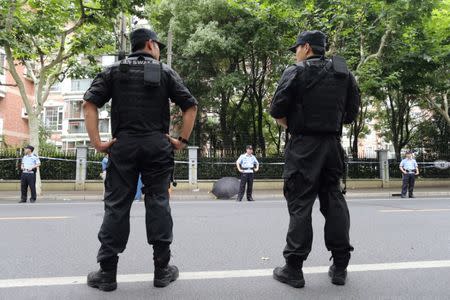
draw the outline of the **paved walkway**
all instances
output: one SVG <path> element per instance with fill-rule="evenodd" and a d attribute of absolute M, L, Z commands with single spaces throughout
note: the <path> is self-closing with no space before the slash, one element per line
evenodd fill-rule
<path fill-rule="evenodd" d="M 38 197 L 38 201 L 100 201 L 102 197 L 101 191 L 44 191 L 42 195 Z M 348 190 L 347 194 L 347 198 L 379 198 L 377 197 L 398 199 L 400 195 L 400 189 L 359 189 L 357 190 Z M 174 189 L 172 193 L 172 200 L 176 201 L 189 200 L 211 200 L 216 199 L 214 195 L 205 190 L 196 191 L 178 190 Z M 450 187 L 448 188 L 417 188 L 414 193 L 416 197 L 450 197 Z M 253 194 L 256 201 L 259 198 L 274 198 L 276 199 L 283 198 L 282 190 L 255 190 Z M 20 192 L 16 191 L 0 191 L 0 201 L 18 201 L 20 197 Z"/>

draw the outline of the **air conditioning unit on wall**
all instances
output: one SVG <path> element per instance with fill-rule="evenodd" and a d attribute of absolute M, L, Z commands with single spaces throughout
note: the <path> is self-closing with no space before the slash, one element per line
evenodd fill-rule
<path fill-rule="evenodd" d="M 24 106 L 21 111 L 21 117 L 24 119 L 28 119 L 28 115 L 26 111 L 26 109 Z"/>
<path fill-rule="evenodd" d="M 4 75 L 0 75 L 0 100 L 2 100 L 6 95 L 6 84 L 5 86 L 6 82 L 5 77 Z"/>

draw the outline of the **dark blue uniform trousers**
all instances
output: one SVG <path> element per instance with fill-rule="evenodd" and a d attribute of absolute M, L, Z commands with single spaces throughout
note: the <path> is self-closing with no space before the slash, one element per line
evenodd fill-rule
<path fill-rule="evenodd" d="M 117 255 L 125 250 L 130 231 L 130 211 L 136 191 L 139 176 L 141 172 L 145 193 L 145 203 L 146 213 L 145 218 L 148 244 L 153 244 L 155 264 L 159 261 L 163 267 L 168 263 L 170 256 L 169 246 L 172 241 L 172 233 L 173 223 L 170 210 L 168 189 L 174 164 L 173 155 L 173 148 L 164 133 L 155 132 L 150 134 L 142 135 L 136 135 L 118 134 L 116 142 L 112 145 L 106 173 L 104 205 L 105 212 L 103 221 L 98 236 L 101 245 L 97 258 L 98 262 L 112 265 L 117 264 Z"/>
<path fill-rule="evenodd" d="M 247 197 L 247 200 L 252 200 L 252 193 L 253 187 L 254 173 L 242 173 L 241 175 L 239 192 L 238 193 L 237 200 L 240 201 L 242 200 L 245 191 L 245 187 L 247 184 L 247 189 L 246 193 Z"/>
<path fill-rule="evenodd" d="M 413 191 L 415 183 L 415 174 L 413 173 L 409 173 L 407 174 L 403 174 L 402 183 L 402 190 L 401 194 L 405 197 L 408 190 L 409 196 L 413 196 Z"/>
<path fill-rule="evenodd" d="M 22 173 L 21 178 L 21 201 L 27 202 L 27 195 L 28 187 L 30 187 L 31 195 L 30 202 L 35 202 L 37 197 L 36 194 L 36 174 L 34 173 Z"/>
<path fill-rule="evenodd" d="M 292 137 L 287 146 L 285 158 L 285 168 L 284 175 L 285 179 L 284 192 L 290 217 L 289 227 L 286 239 L 286 245 L 283 254 L 288 264 L 297 265 L 307 258 L 311 250 L 313 235 L 311 214 L 314 203 L 318 195 L 320 203 L 320 210 L 325 219 L 325 243 L 328 250 L 332 252 L 335 264 L 346 267 L 350 258 L 350 251 L 354 250 L 351 245 L 349 236 L 350 218 L 347 204 L 340 187 L 340 179 L 343 174 L 344 153 L 338 137 L 331 136 L 300 136 Z"/>

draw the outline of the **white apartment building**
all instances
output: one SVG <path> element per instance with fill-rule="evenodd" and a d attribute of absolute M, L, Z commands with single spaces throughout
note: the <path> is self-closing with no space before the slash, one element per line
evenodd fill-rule
<path fill-rule="evenodd" d="M 57 147 L 64 151 L 75 151 L 77 145 L 83 145 L 90 146 L 89 138 L 86 130 L 83 111 L 82 112 L 83 95 L 90 85 L 93 79 L 73 79 L 67 78 L 62 82 L 58 83 L 53 86 L 49 97 L 45 104 L 42 118 L 44 125 L 51 133 L 50 142 L 54 143 Z M 100 136 L 102 140 L 107 140 L 111 138 L 110 104 L 109 103 L 99 110 L 99 126 Z M 101 62 L 103 67 L 110 65 L 114 62 L 114 56 L 103 56 Z"/>

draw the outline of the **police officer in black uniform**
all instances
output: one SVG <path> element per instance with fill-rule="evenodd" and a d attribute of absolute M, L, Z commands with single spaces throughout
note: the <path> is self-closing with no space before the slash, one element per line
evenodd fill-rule
<path fill-rule="evenodd" d="M 136 191 L 139 174 L 141 174 L 144 186 L 146 214 L 147 241 L 153 246 L 154 272 L 154 286 L 162 288 L 178 278 L 178 267 L 169 265 L 173 223 L 170 210 L 168 189 L 174 164 L 174 150 L 182 149 L 187 143 L 193 128 L 197 109 L 197 101 L 185 86 L 177 73 L 166 65 L 159 62 L 160 50 L 164 45 L 159 41 L 155 32 L 147 29 L 137 29 L 131 33 L 130 38 L 133 52 L 128 58 L 117 63 L 98 74 L 85 94 L 83 106 L 87 129 L 92 145 L 99 151 L 109 153 L 104 197 L 105 211 L 103 222 L 98 235 L 101 246 L 96 260 L 100 263 L 100 270 L 89 274 L 87 280 L 88 285 L 106 291 L 114 290 L 117 286 L 116 279 L 118 255 L 125 250 L 130 230 L 130 210 Z M 97 108 L 101 107 L 111 99 L 112 141 L 102 142 L 99 137 Z M 170 119 L 169 99 L 183 110 L 181 134 L 177 139 L 168 136 Z"/>
<path fill-rule="evenodd" d="M 311 222 L 311 213 L 315 198 L 319 196 L 321 212 L 325 218 L 325 241 L 327 249 L 332 252 L 333 264 L 328 271 L 333 284 L 344 285 L 346 278 L 346 270 L 353 248 L 350 243 L 349 234 L 350 221 L 348 208 L 340 187 L 340 180 L 343 175 L 344 154 L 340 141 L 342 130 L 342 124 L 348 124 L 354 121 L 358 112 L 360 100 L 359 91 L 354 77 L 348 70 L 342 57 L 325 58 L 326 37 L 321 31 L 305 31 L 298 36 L 297 42 L 290 50 L 296 53 L 297 64 L 288 67 L 283 74 L 270 107 L 270 113 L 280 125 L 288 129 L 291 137 L 286 146 L 285 154 L 284 181 L 284 194 L 287 202 L 290 219 L 285 248 L 283 252 L 286 262 L 285 266 L 275 268 L 273 273 L 274 279 L 301 289 L 305 283 L 302 271 L 303 264 L 311 250 L 313 233 Z"/>

